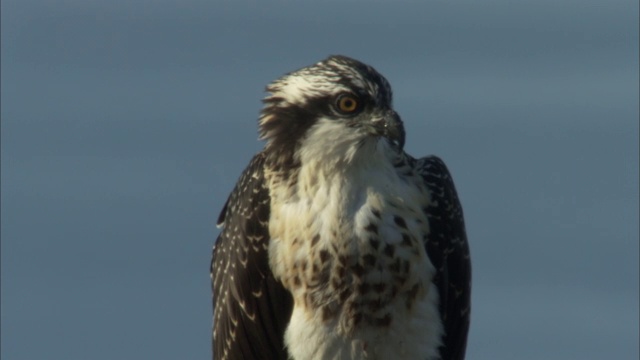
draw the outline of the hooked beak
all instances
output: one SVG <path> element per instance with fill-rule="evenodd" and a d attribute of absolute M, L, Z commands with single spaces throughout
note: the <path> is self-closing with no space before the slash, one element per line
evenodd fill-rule
<path fill-rule="evenodd" d="M 405 141 L 405 133 L 402 120 L 396 112 L 392 110 L 388 110 L 381 118 L 375 118 L 372 122 L 372 130 L 375 135 L 382 136 L 390 140 L 390 142 L 396 146 L 401 150 L 403 149 Z"/>

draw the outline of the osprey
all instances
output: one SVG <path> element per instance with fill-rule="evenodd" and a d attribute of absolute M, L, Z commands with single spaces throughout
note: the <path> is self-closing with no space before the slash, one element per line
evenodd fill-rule
<path fill-rule="evenodd" d="M 211 268 L 214 307 L 213 330 L 213 358 L 217 360 L 254 359 L 464 359 L 470 312 L 470 260 L 462 210 L 449 171 L 439 157 L 431 156 L 415 159 L 403 151 L 405 133 L 402 121 L 392 107 L 392 91 L 386 79 L 370 66 L 344 56 L 332 56 L 316 64 L 288 74 L 270 84 L 259 121 L 260 137 L 266 141 L 264 149 L 253 157 L 225 204 L 217 223 L 222 229 L 214 247 Z"/>

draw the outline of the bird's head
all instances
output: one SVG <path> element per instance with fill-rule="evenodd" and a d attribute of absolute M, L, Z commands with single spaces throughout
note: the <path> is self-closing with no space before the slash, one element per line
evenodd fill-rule
<path fill-rule="evenodd" d="M 356 60 L 343 56 L 332 56 L 315 64 L 290 73 L 271 83 L 267 88 L 269 94 L 263 101 L 265 105 L 262 111 L 259 123 L 261 138 L 267 141 L 266 150 L 273 163 L 284 167 L 295 166 L 308 159 L 326 162 L 349 162 L 356 158 L 370 156 L 372 151 L 401 151 L 404 145 L 405 135 L 402 121 L 392 107 L 392 91 L 388 81 L 373 68 Z"/>

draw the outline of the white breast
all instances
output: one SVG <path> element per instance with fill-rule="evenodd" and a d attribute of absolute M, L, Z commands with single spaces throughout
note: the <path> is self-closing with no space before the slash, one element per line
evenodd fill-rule
<path fill-rule="evenodd" d="M 438 293 L 431 280 L 435 271 L 425 252 L 423 239 L 429 231 L 427 220 L 422 210 L 429 197 L 419 187 L 400 177 L 387 158 L 374 159 L 332 175 L 306 165 L 301 168 L 296 189 L 272 186 L 272 213 L 270 221 L 271 242 L 269 250 L 270 264 L 275 275 L 294 296 L 294 309 L 285 336 L 285 342 L 292 359 L 436 359 L 442 331 L 438 310 Z"/>

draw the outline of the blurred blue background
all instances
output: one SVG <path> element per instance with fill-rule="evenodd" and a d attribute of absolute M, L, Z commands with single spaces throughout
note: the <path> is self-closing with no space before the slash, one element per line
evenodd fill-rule
<path fill-rule="evenodd" d="M 638 2 L 629 0 L 507 1 L 285 1 L 262 3 L 202 0 L 104 1 L 2 0 L 1 31 L 2 269 L 1 359 L 205 359 L 210 357 L 211 302 L 208 268 L 211 249 L 218 232 L 214 221 L 241 171 L 262 144 L 257 141 L 256 121 L 265 84 L 281 75 L 334 54 L 346 54 L 375 66 L 394 86 L 396 108 L 406 122 L 408 152 L 416 156 L 438 154 L 450 165 L 464 206 L 474 265 L 473 306 L 468 359 L 584 359 L 638 359 L 639 244 L 638 223 Z"/>

